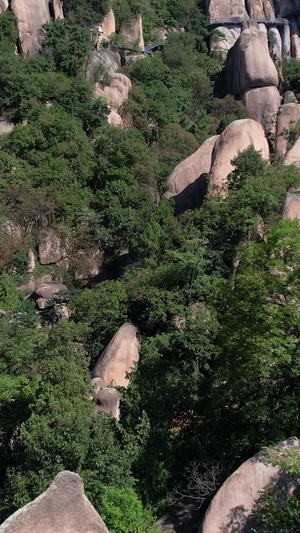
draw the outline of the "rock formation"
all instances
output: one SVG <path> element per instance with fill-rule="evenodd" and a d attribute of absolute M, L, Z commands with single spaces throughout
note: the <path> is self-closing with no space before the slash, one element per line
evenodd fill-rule
<path fill-rule="evenodd" d="M 93 413 L 96 417 L 98 413 L 103 412 L 111 415 L 117 420 L 119 420 L 120 414 L 120 406 L 121 394 L 116 389 L 111 387 L 112 388 L 107 388 L 101 389 L 96 393 L 93 399 L 95 405 Z M 96 379 L 92 381 L 94 381 L 99 378 L 94 378 Z"/>
<path fill-rule="evenodd" d="M 122 126 L 123 122 L 122 118 L 118 112 L 124 102 L 128 100 L 129 94 L 130 89 L 131 90 L 132 86 L 131 82 L 127 76 L 123 74 L 119 73 L 113 74 L 111 82 L 109 86 L 105 86 L 102 90 L 100 84 L 96 83 L 96 89 L 95 91 L 96 97 L 102 97 L 106 98 L 111 112 L 108 116 L 108 122 L 116 126 Z"/>
<path fill-rule="evenodd" d="M 210 22 L 213 23 L 221 21 L 234 21 L 238 20 L 242 21 L 249 18 L 245 5 L 245 0 L 221 1 L 223 0 L 208 0 L 208 14 Z"/>
<path fill-rule="evenodd" d="M 1 13 L 5 12 L 8 8 L 9 7 L 9 3 L 8 0 L 0 0 L 0 13 Z"/>
<path fill-rule="evenodd" d="M 285 219 L 300 220 L 300 193 L 294 192 L 288 192 L 286 196 L 282 217 Z"/>
<path fill-rule="evenodd" d="M 14 124 L 9 122 L 5 119 L 4 118 L 0 118 L 0 135 L 7 134 L 5 133 L 10 133 L 14 128 Z"/>
<path fill-rule="evenodd" d="M 285 104 L 281 106 L 279 115 L 277 121 L 276 141 L 275 146 L 275 151 L 276 155 L 280 157 L 284 157 L 286 153 L 288 147 L 290 135 L 292 129 L 300 119 L 300 105 L 295 103 L 291 103 L 289 104 Z"/>
<path fill-rule="evenodd" d="M 38 238 L 38 251 L 39 261 L 41 265 L 56 264 L 68 257 L 67 244 L 62 238 L 57 231 L 50 229 L 41 233 Z"/>
<path fill-rule="evenodd" d="M 11 9 L 16 19 L 18 33 L 19 45 L 22 52 L 25 56 L 35 56 L 41 49 L 42 38 L 40 30 L 43 25 L 50 21 L 50 17 L 49 4 L 48 0 L 25 0 L 11 0 Z"/>
<path fill-rule="evenodd" d="M 244 30 L 233 47 L 229 50 L 226 63 L 226 75 L 228 92 L 232 94 L 239 95 L 250 89 L 254 88 L 272 86 L 277 87 L 279 82 L 276 68 L 270 56 L 267 43 L 266 32 L 260 30 L 257 25 L 253 28 Z"/>
<path fill-rule="evenodd" d="M 125 45 L 132 46 L 137 43 L 138 48 L 142 51 L 144 51 L 145 47 L 144 43 L 142 19 L 141 15 L 138 15 L 135 19 L 123 25 L 120 29 L 119 34 L 123 37 Z"/>
<path fill-rule="evenodd" d="M 54 20 L 60 20 L 64 19 L 63 7 L 61 1 L 59 0 L 52 0 L 52 5 Z"/>
<path fill-rule="evenodd" d="M 68 290 L 66 286 L 62 283 L 58 281 L 46 281 L 35 287 L 33 296 L 35 299 L 39 310 L 45 309 L 47 306 L 49 301 L 54 299 L 58 293 L 66 292 Z"/>
<path fill-rule="evenodd" d="M 132 371 L 139 358 L 139 342 L 137 329 L 132 325 L 126 322 L 117 332 L 108 345 L 101 354 L 91 374 L 91 378 L 101 378 L 102 382 L 102 388 L 107 388 L 117 386 L 121 386 L 127 388 L 129 384 L 128 374 Z"/>
<path fill-rule="evenodd" d="M 277 114 L 281 103 L 281 97 L 277 88 L 273 86 L 266 87 L 261 87 L 249 90 L 244 93 L 243 101 L 249 112 L 249 117 L 254 120 L 260 123 L 266 133 L 275 135 Z"/>
<path fill-rule="evenodd" d="M 253 530 L 254 524 L 250 516 L 255 507 L 257 501 L 264 490 L 276 486 L 280 489 L 286 498 L 296 489 L 296 483 L 290 475 L 276 467 L 270 465 L 265 457 L 260 452 L 242 464 L 226 481 L 219 490 L 213 499 L 206 513 L 202 526 L 199 530 L 199 533 L 236 533 L 249 533 Z M 279 452 L 289 448 L 299 447 L 300 443 L 298 439 L 294 438 L 283 442 L 277 448 Z"/>
<path fill-rule="evenodd" d="M 116 27 L 114 11 L 111 8 L 110 10 L 104 18 L 102 24 L 101 24 L 103 32 L 102 39 L 108 39 L 113 34 L 116 32 Z"/>
<path fill-rule="evenodd" d="M 233 170 L 232 160 L 241 152 L 245 150 L 252 145 L 261 154 L 264 159 L 269 160 L 269 146 L 262 127 L 259 123 L 251 119 L 245 119 L 232 122 L 222 133 L 217 140 L 213 150 L 208 191 L 210 193 L 226 194 L 227 177 Z"/>
<path fill-rule="evenodd" d="M 206 140 L 195 153 L 177 165 L 168 179 L 168 189 L 166 193 L 166 198 L 174 198 L 177 211 L 180 212 L 197 207 L 200 205 L 206 192 L 207 184 L 206 179 L 211 167 L 212 153 L 216 142 L 219 136 L 216 135 Z"/>
<path fill-rule="evenodd" d="M 60 532 L 69 533 L 109 533 L 104 523 L 92 505 L 86 497 L 84 493 L 84 486 L 81 478 L 78 474 L 66 471 L 61 471 L 54 479 L 50 486 L 44 493 L 9 517 L 0 527 L 0 533 L 56 533 Z"/>
<path fill-rule="evenodd" d="M 216 57 L 220 56 L 224 59 L 226 59 L 228 51 L 233 47 L 235 43 L 241 32 L 241 29 L 234 26 L 227 25 L 226 27 L 224 26 L 217 27 L 212 31 L 210 39 L 210 51 L 211 55 Z"/>
<path fill-rule="evenodd" d="M 289 151 L 288 151 L 284 160 L 284 164 L 287 165 L 294 165 L 298 167 L 300 170 L 300 139 L 298 138 L 295 143 Z"/>
<path fill-rule="evenodd" d="M 105 72 L 112 76 L 121 66 L 121 62 L 120 55 L 116 52 L 108 50 L 101 49 L 99 50 L 94 50 L 92 57 L 87 67 L 86 78 L 90 81 L 94 83 L 97 71 L 101 66 Z"/>

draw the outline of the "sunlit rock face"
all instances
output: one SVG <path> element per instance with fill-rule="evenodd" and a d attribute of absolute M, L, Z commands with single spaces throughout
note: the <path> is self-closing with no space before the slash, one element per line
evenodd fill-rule
<path fill-rule="evenodd" d="M 42 26 L 51 20 L 50 18 L 49 1 L 47 0 L 11 0 L 11 9 L 15 17 L 18 31 L 19 45 L 23 54 L 28 57 L 38 54 L 41 49 L 42 42 L 42 38 L 40 30 Z"/>
<path fill-rule="evenodd" d="M 60 532 L 67 533 L 109 533 L 103 521 L 85 495 L 84 490 L 84 486 L 81 478 L 78 474 L 67 471 L 61 471 L 54 479 L 50 486 L 44 493 L 8 518 L 0 527 L 0 533 L 56 533 Z"/>
<path fill-rule="evenodd" d="M 206 513 L 203 523 L 199 529 L 199 533 L 252 533 L 255 529 L 255 525 L 251 513 L 254 509 L 256 503 L 262 492 L 268 488 L 277 486 L 285 498 L 292 494 L 297 487 L 296 481 L 287 473 L 276 467 L 270 465 L 264 455 L 260 452 L 245 462 L 226 480 L 213 499 Z M 293 438 L 283 442 L 276 448 L 279 453 L 287 449 L 298 448 L 300 443 L 298 439 Z"/>

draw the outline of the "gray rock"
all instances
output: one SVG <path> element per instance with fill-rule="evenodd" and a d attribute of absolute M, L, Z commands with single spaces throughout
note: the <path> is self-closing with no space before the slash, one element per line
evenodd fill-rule
<path fill-rule="evenodd" d="M 20 47 L 22 52 L 26 56 L 33 56 L 39 53 L 41 49 L 42 40 L 41 29 L 42 26 L 51 20 L 50 17 L 49 4 L 48 0 L 11 0 L 11 9 L 16 19 Z"/>

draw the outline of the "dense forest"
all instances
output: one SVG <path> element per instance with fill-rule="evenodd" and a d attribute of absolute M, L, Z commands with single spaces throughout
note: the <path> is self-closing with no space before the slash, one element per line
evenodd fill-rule
<path fill-rule="evenodd" d="M 113 533 L 157 533 L 156 520 L 180 501 L 195 502 L 199 521 L 221 483 L 244 461 L 258 451 L 299 434 L 300 336 L 300 234 L 298 221 L 281 219 L 287 191 L 300 185 L 300 171 L 274 157 L 269 165 L 253 147 L 235 157 L 226 196 L 208 195 L 200 207 L 178 214 L 173 200 L 166 198 L 167 180 L 176 165 L 195 152 L 204 140 L 223 131 L 232 121 L 248 117 L 247 107 L 226 91 L 222 58 L 209 56 L 207 19 L 201 0 L 114 0 L 111 6 L 106 0 L 71 0 L 66 3 L 66 18 L 43 26 L 42 54 L 27 59 L 16 50 L 17 26 L 10 10 L 0 16 L 0 114 L 15 127 L 0 138 L 0 451 L 0 522 L 44 491 L 58 472 L 68 470 L 81 474 L 87 496 Z M 94 82 L 109 75 L 100 69 L 94 80 L 86 81 L 86 68 L 93 50 L 89 27 L 100 20 L 113 7 L 118 27 L 141 12 L 146 44 L 155 41 L 153 30 L 161 26 L 174 28 L 164 46 L 142 60 L 121 67 L 120 71 L 131 79 L 132 89 L 122 111 L 130 126 L 122 129 L 107 123 L 108 107 L 106 100 L 94 97 Z M 126 321 L 136 326 L 140 337 L 140 360 L 130 377 L 130 386 L 120 390 L 122 398 L 119 421 L 103 412 L 94 417 L 90 373 L 102 350 Z M 274 492 L 264 498 L 259 516 L 266 532 L 281 524 L 279 531 L 290 532 L 300 530 L 300 506 L 297 495 L 283 505 Z M 28 271 L 28 251 L 36 253 L 39 236 L 50 229 L 58 233 L 71 250 L 68 270 L 61 264 L 35 264 L 34 273 Z M 69 288 L 44 309 L 38 310 L 29 281 L 33 277 L 51 276 Z M 300 94 L 300 60 L 292 59 L 282 67 L 281 92 L 291 90 Z M 85 267 L 90 249 L 101 253 L 102 271 L 93 278 L 75 275 Z M 300 473 L 296 457 L 290 470 Z M 68 309 L 68 318 L 62 317 L 62 305 Z M 206 480 L 211 481 L 211 490 L 205 493 Z"/>

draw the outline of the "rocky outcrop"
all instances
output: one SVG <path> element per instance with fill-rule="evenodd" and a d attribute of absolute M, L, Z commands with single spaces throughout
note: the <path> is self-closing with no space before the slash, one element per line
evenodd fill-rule
<path fill-rule="evenodd" d="M 0 135 L 7 134 L 5 133 L 10 133 L 14 128 L 14 124 L 9 122 L 5 119 L 1 117 L 0 120 Z"/>
<path fill-rule="evenodd" d="M 284 160 L 284 164 L 287 165 L 294 165 L 298 167 L 300 170 L 300 138 L 298 138 L 292 148 L 288 151 Z"/>
<path fill-rule="evenodd" d="M 62 260 L 67 258 L 68 254 L 67 247 L 68 249 L 68 244 L 57 231 L 51 229 L 41 233 L 38 238 L 38 251 L 39 261 L 41 265 L 57 264 Z"/>
<path fill-rule="evenodd" d="M 275 13 L 274 6 L 272 0 L 246 0 L 247 10 L 251 19 L 275 19 Z"/>
<path fill-rule="evenodd" d="M 50 17 L 49 4 L 48 0 L 39 0 L 38 2 L 35 0 L 11 0 L 11 9 L 16 19 L 18 34 L 19 45 L 22 52 L 25 56 L 35 56 L 41 49 L 42 38 L 40 30 L 43 25 L 50 21 Z"/>
<path fill-rule="evenodd" d="M 104 523 L 92 505 L 86 497 L 84 493 L 84 486 L 81 478 L 78 474 L 66 471 L 62 471 L 56 476 L 50 486 L 44 493 L 9 517 L 0 527 L 0 533 L 35 533 L 39 532 L 48 533 L 56 533 L 60 532 L 69 533 L 109 533 Z"/>
<path fill-rule="evenodd" d="M 285 202 L 283 210 L 282 218 L 285 219 L 300 220 L 300 192 L 291 192 L 287 193 Z"/>
<path fill-rule="evenodd" d="M 281 106 L 279 115 L 277 121 L 276 141 L 275 146 L 275 152 L 278 157 L 284 157 L 286 153 L 288 147 L 290 135 L 291 130 L 300 119 L 300 104 L 291 103 L 289 104 L 285 104 Z"/>
<path fill-rule="evenodd" d="M 121 394 L 114 388 L 105 388 L 96 392 L 94 399 L 95 406 L 94 408 L 93 415 L 96 416 L 101 412 L 112 415 L 118 421 L 120 417 L 120 406 Z"/>
<path fill-rule="evenodd" d="M 226 59 L 228 51 L 232 48 L 235 43 L 241 32 L 240 28 L 224 26 L 221 26 L 214 29 L 211 34 L 210 39 L 210 54 L 216 57 L 220 56 L 224 59 Z"/>
<path fill-rule="evenodd" d="M 132 371 L 139 358 L 139 342 L 137 329 L 132 325 L 126 322 L 117 332 L 109 344 L 101 354 L 92 372 L 91 377 L 94 378 L 101 378 L 102 382 L 102 388 L 108 388 L 117 386 L 121 386 L 127 388 L 129 384 L 128 374 Z"/>
<path fill-rule="evenodd" d="M 35 287 L 33 297 L 36 301 L 39 310 L 45 309 L 48 305 L 49 301 L 55 299 L 59 293 L 65 292 L 69 289 L 62 283 L 58 281 L 46 281 Z"/>
<path fill-rule="evenodd" d="M 167 182 L 168 189 L 165 195 L 168 198 L 174 198 L 177 211 L 180 212 L 200 206 L 201 202 L 205 196 L 207 184 L 207 175 L 211 169 L 212 154 L 214 147 L 219 136 L 216 135 L 206 140 L 195 153 L 190 156 L 175 167 Z"/>
<path fill-rule="evenodd" d="M 261 154 L 264 159 L 269 160 L 269 146 L 262 127 L 259 123 L 251 119 L 245 119 L 232 122 L 222 133 L 215 144 L 212 156 L 212 163 L 208 188 L 210 195 L 215 193 L 225 195 L 228 175 L 232 172 L 233 168 L 232 161 L 239 153 L 245 150 L 252 145 Z"/>
<path fill-rule="evenodd" d="M 59 0 L 52 0 L 52 7 L 54 19 L 55 21 L 64 19 L 63 7 L 61 1 Z"/>
<path fill-rule="evenodd" d="M 275 135 L 277 114 L 281 103 L 281 97 L 277 88 L 273 86 L 269 87 L 263 87 L 251 89 L 244 94 L 243 101 L 249 112 L 249 117 L 261 124 L 267 134 Z"/>
<path fill-rule="evenodd" d="M 1 13 L 5 12 L 8 8 L 9 7 L 9 3 L 8 0 L 0 0 L 0 13 Z"/>
<path fill-rule="evenodd" d="M 36 261 L 36 259 L 34 251 L 31 248 L 28 252 L 28 263 L 27 272 L 29 273 L 33 273 L 35 269 Z"/>
<path fill-rule="evenodd" d="M 102 269 L 103 264 L 104 260 L 104 253 L 97 248 L 85 250 L 81 250 L 77 251 L 75 260 L 73 258 L 73 264 L 75 268 L 74 276 L 76 280 L 83 280 L 87 279 L 92 278 L 99 275 Z"/>
<path fill-rule="evenodd" d="M 121 116 L 115 111 L 111 111 L 108 116 L 107 118 L 107 122 L 112 125 L 115 126 L 119 127 L 123 127 L 123 120 Z"/>
<path fill-rule="evenodd" d="M 270 465 L 264 455 L 260 452 L 240 466 L 226 481 L 219 490 L 213 499 L 206 513 L 202 526 L 199 531 L 199 533 L 240 533 L 250 533 L 255 525 L 250 515 L 263 491 L 269 488 L 277 486 L 281 491 L 284 497 L 288 497 L 296 488 L 297 485 L 290 475 L 276 467 Z M 280 444 L 276 449 L 280 452 L 286 449 L 298 447 L 300 443 L 298 439 L 294 438 Z"/>
<path fill-rule="evenodd" d="M 102 90 L 98 83 L 96 86 L 96 96 L 106 97 L 111 111 L 118 112 L 123 103 L 128 100 L 129 92 L 131 90 L 132 86 L 131 82 L 127 76 L 123 74 L 119 73 L 115 73 L 112 77 L 110 85 L 105 87 Z"/>
<path fill-rule="evenodd" d="M 142 19 L 141 15 L 138 15 L 135 19 L 123 25 L 120 29 L 119 34 L 123 37 L 125 45 L 127 45 L 130 47 L 136 44 L 140 50 L 144 51 L 145 47 L 144 43 Z"/>
<path fill-rule="evenodd" d="M 229 93 L 238 95 L 252 88 L 271 86 L 277 87 L 279 82 L 276 68 L 270 56 L 267 44 L 266 32 L 260 30 L 257 26 L 253 29 L 247 29 L 243 31 L 233 47 L 229 50 L 226 65 L 226 76 L 228 91 Z"/>
<path fill-rule="evenodd" d="M 235 0 L 231 1 L 215 0 L 208 0 L 208 13 L 210 22 L 212 23 L 220 21 L 228 21 L 245 20 L 249 18 L 245 5 L 245 0 Z"/>
<path fill-rule="evenodd" d="M 101 23 L 103 33 L 102 38 L 103 39 L 108 39 L 113 34 L 116 32 L 116 27 L 114 11 L 111 9 L 110 10 L 104 18 L 102 24 Z"/>
<path fill-rule="evenodd" d="M 113 75 L 121 66 L 121 62 L 120 55 L 116 52 L 101 49 L 99 50 L 94 50 L 92 57 L 87 67 L 86 76 L 87 80 L 92 82 L 96 81 L 95 79 L 97 76 L 97 70 L 102 67 L 103 71 L 108 73 L 109 75 Z"/>

